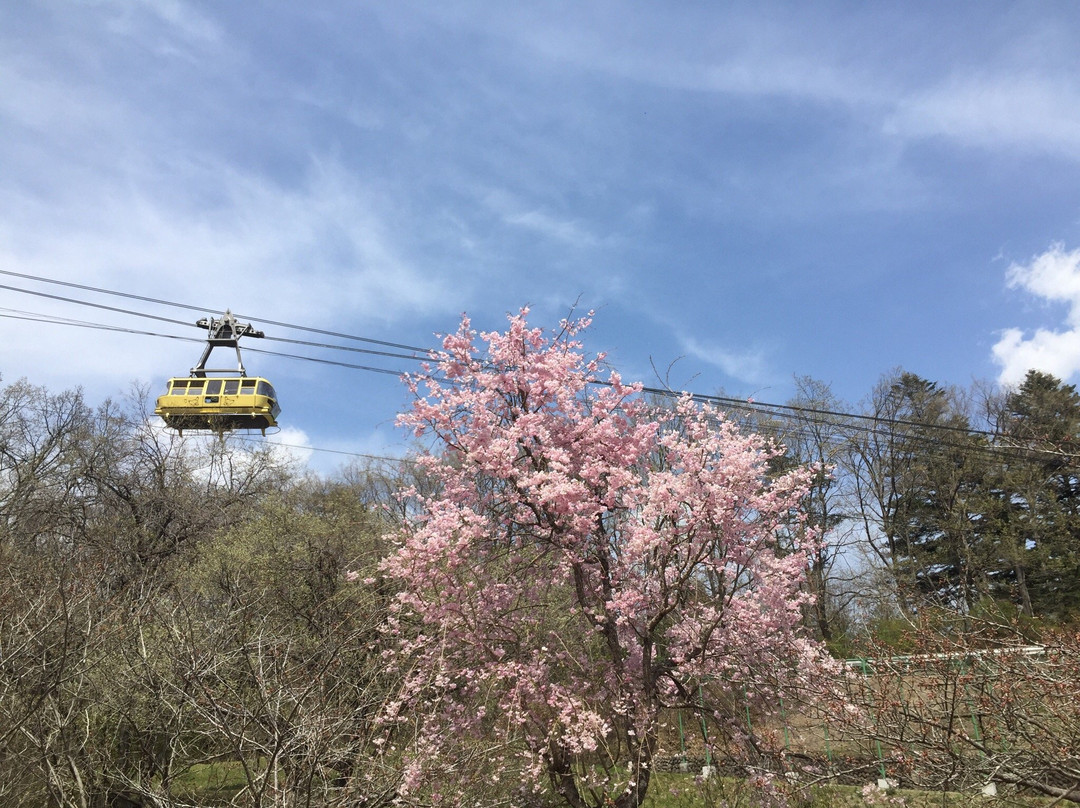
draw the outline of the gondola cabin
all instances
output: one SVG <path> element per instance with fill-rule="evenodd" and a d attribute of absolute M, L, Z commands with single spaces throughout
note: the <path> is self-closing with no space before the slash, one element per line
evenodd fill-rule
<path fill-rule="evenodd" d="M 264 434 L 268 428 L 276 427 L 280 408 L 275 390 L 268 380 L 256 377 L 190 377 L 169 379 L 167 393 L 158 398 L 155 413 L 165 421 L 166 425 L 181 433 L 185 430 L 200 431 L 212 431 L 221 435 L 225 432 L 236 430 L 259 430 Z"/>
<path fill-rule="evenodd" d="M 261 338 L 265 335 L 246 323 L 239 323 L 227 310 L 221 318 L 201 318 L 196 325 L 207 330 L 207 342 L 199 362 L 187 377 L 170 378 L 166 393 L 157 399 L 155 414 L 162 418 L 167 426 L 182 434 L 185 430 L 217 433 L 222 438 L 225 432 L 239 430 L 260 430 L 265 436 L 267 428 L 277 428 L 277 417 L 280 413 L 277 395 L 272 385 L 265 378 L 248 376 L 243 365 L 239 344 L 240 338 L 246 336 Z M 213 350 L 219 347 L 231 347 L 236 351 L 237 365 L 235 370 L 207 368 L 207 362 Z M 208 375 L 215 373 L 228 375 Z"/>

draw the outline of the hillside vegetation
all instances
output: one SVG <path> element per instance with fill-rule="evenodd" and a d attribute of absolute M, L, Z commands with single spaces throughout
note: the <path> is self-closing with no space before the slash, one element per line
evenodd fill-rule
<path fill-rule="evenodd" d="M 259 441 L 180 438 L 155 424 L 141 395 L 91 409 L 75 391 L 53 393 L 20 380 L 0 390 L 0 804 L 14 808 L 111 808 L 193 806 L 569 805 L 575 807 L 666 805 L 671 787 L 705 805 L 802 801 L 829 783 L 895 779 L 901 786 L 974 794 L 989 782 L 1006 791 L 1080 803 L 1080 643 L 1071 627 L 1080 603 L 1080 485 L 1076 454 L 1080 401 L 1073 387 L 1034 371 L 1016 391 L 951 391 L 901 371 L 887 374 L 856 417 L 809 379 L 790 410 L 702 407 L 689 399 L 652 401 L 581 353 L 573 323 L 550 337 L 526 326 L 523 314 L 480 346 L 466 322 L 439 359 L 442 380 L 415 379 L 417 406 L 404 420 L 432 449 L 410 458 L 346 468 L 329 479 L 295 468 Z M 713 766 L 728 780 L 696 781 L 678 771 Z M 891 796 L 872 791 L 857 798 L 881 804 Z M 748 788 L 723 798 L 721 782 Z"/>

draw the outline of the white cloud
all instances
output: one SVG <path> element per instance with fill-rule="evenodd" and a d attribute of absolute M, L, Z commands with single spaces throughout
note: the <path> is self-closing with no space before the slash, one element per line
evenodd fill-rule
<path fill-rule="evenodd" d="M 122 107 L 104 93 L 85 87 L 78 88 L 53 80 L 23 60 L 9 57 L 0 62 L 0 72 L 3 76 L 5 90 L 0 96 L 0 120 L 4 120 L 12 129 L 21 128 L 41 136 L 48 135 L 57 140 L 99 137 L 103 125 L 118 121 L 124 116 Z"/>
<path fill-rule="evenodd" d="M 1010 288 L 1021 288 L 1049 301 L 1062 301 L 1070 304 L 1069 323 L 1073 325 L 1080 325 L 1080 249 L 1066 252 L 1062 243 L 1056 243 L 1045 252 L 1034 257 L 1030 263 L 1022 265 L 1014 263 L 1009 267 L 1007 278 Z"/>
<path fill-rule="evenodd" d="M 145 47 L 151 47 L 160 55 L 195 58 L 194 53 L 187 53 L 185 47 L 189 42 L 198 45 L 215 44 L 221 41 L 221 29 L 194 4 L 180 0 L 98 0 L 90 5 L 93 11 L 93 21 L 100 24 L 111 33 L 137 40 Z"/>
<path fill-rule="evenodd" d="M 308 466 L 314 452 L 310 447 L 310 440 L 306 432 L 298 428 L 292 427 L 284 427 L 278 432 L 267 436 L 266 441 L 268 445 L 272 447 L 273 454 L 279 461 L 295 463 L 300 466 Z"/>
<path fill-rule="evenodd" d="M 1015 385 L 1022 381 L 1028 370 L 1037 369 L 1050 373 L 1062 379 L 1067 379 L 1080 371 L 1080 330 L 1074 329 L 1058 332 L 1041 329 L 1036 330 L 1033 336 L 1026 338 L 1020 329 L 1011 328 L 1004 331 L 1002 337 L 993 347 L 994 359 L 1002 368 L 999 378 L 1000 384 Z"/>
<path fill-rule="evenodd" d="M 1068 306 L 1063 329 L 1057 331 L 1041 328 L 1028 338 L 1019 328 L 1007 328 L 992 349 L 994 360 L 1002 369 L 998 380 L 1003 384 L 1019 384 L 1029 369 L 1040 369 L 1065 380 L 1080 371 L 1080 249 L 1067 251 L 1060 242 L 1025 264 L 1012 264 L 1006 273 L 1009 288 L 1019 288 L 1050 303 L 1064 303 Z"/>
<path fill-rule="evenodd" d="M 0 94 L 0 120 L 10 132 L 0 151 L 9 169 L 0 185 L 0 269 L 55 278 L 295 322 L 385 324 L 407 316 L 461 310 L 457 285 L 424 263 L 410 216 L 335 159 L 322 159 L 323 149 L 296 152 L 287 169 L 237 158 L 237 150 L 218 137 L 217 127 L 254 143 L 254 93 L 232 96 L 217 78 L 252 74 L 252 65 L 239 56 L 244 41 L 223 41 L 222 30 L 195 5 L 179 0 L 97 0 L 74 23 L 58 8 L 52 11 L 56 28 L 71 27 L 72 52 L 61 60 L 45 48 L 12 47 L 0 59 L 7 92 Z M 159 41 L 196 48 L 200 71 L 159 59 L 147 60 L 141 51 Z M 108 71 L 129 64 L 144 65 L 152 77 L 128 84 L 131 71 Z M 56 306 L 5 295 L 6 304 L 55 312 Z M 198 93 L 199 81 L 213 75 L 215 93 Z M 133 355 L 125 378 L 144 369 Z M 15 340 L 14 332 L 0 323 L 0 339 Z M 65 336 L 40 354 L 54 357 Z M 83 309 L 65 315 L 100 320 Z M 215 125 L 192 124 L 212 114 Z M 166 88 L 158 93 L 143 93 L 148 86 Z M 13 361 L 2 369 L 11 376 Z"/>
<path fill-rule="evenodd" d="M 812 42 L 813 34 L 797 12 L 784 19 L 754 13 L 747 15 L 729 9 L 721 12 L 705 8 L 673 14 L 665 7 L 643 7 L 628 15 L 623 7 L 599 4 L 576 7 L 564 15 L 543 14 L 522 6 L 508 5 L 494 13 L 463 15 L 453 9 L 425 4 L 420 12 L 438 17 L 444 25 L 478 27 L 512 42 L 516 51 L 537 54 L 540 64 L 570 64 L 587 71 L 668 89 L 730 93 L 740 95 L 777 95 L 850 102 L 865 99 L 872 88 L 852 72 L 849 64 L 833 64 L 823 59 L 823 50 Z M 829 45 L 839 45 L 834 36 Z"/>

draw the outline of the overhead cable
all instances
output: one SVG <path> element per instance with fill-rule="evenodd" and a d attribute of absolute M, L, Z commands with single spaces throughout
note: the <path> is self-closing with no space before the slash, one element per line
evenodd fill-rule
<path fill-rule="evenodd" d="M 203 307 L 123 292 L 40 276 L 0 269 L 0 274 L 45 283 L 80 289 L 97 293 L 179 308 L 202 313 L 217 311 L 217 307 Z M 389 347 L 420 353 L 426 356 L 430 349 L 334 331 L 260 318 L 235 312 L 237 318 L 253 320 L 263 324 L 298 330 Z M 13 287 L 1 287 L 17 291 L 29 291 Z M 57 299 L 81 302 L 63 298 Z"/>
<path fill-rule="evenodd" d="M 954 434 L 1000 440 L 999 434 L 986 430 L 949 424 L 924 423 L 897 418 L 837 411 L 791 404 L 776 404 L 716 395 L 689 393 L 693 399 L 700 402 L 780 419 L 785 421 L 803 419 L 811 423 L 826 424 L 840 429 L 872 434 L 897 435 L 896 426 L 943 434 Z M 236 316 L 282 327 L 412 351 L 408 354 L 269 336 L 268 340 L 325 349 L 342 350 L 416 362 L 430 358 L 429 349 L 240 314 Z M 214 310 L 171 301 L 0 269 L 0 274 L 87 291 L 202 312 Z M 0 284 L 2 289 L 188 327 L 190 322 L 38 291 Z M 28 319 L 203 343 L 203 338 L 189 338 L 57 318 L 49 320 L 46 315 L 33 315 L 22 311 L 20 317 L 1 315 L 13 319 Z M 246 347 L 251 352 L 382 374 L 400 376 L 402 371 Z M 1004 446 L 975 446 L 950 442 L 924 434 L 903 434 L 904 439 L 940 444 L 943 448 L 987 452 L 999 457 Z M 666 388 L 641 386 L 642 393 L 667 397 L 680 397 L 683 393 Z M 1074 455 L 1050 449 L 1031 449 L 1024 446 L 1024 450 L 1070 457 Z M 766 427 L 760 421 L 755 428 Z M 860 421 L 865 427 L 855 426 Z M 597 385 L 607 384 L 596 380 Z"/>

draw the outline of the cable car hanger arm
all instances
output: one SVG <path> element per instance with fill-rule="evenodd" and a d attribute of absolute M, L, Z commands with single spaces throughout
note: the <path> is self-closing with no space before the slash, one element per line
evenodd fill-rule
<path fill-rule="evenodd" d="M 239 346 L 239 339 L 244 336 L 263 338 L 265 333 L 255 329 L 251 324 L 238 322 L 228 309 L 221 318 L 202 318 L 196 322 L 197 326 L 208 330 L 207 343 L 198 364 L 190 371 L 193 377 L 205 377 L 207 372 L 228 372 L 228 369 L 206 369 L 206 363 L 214 347 L 232 347 L 236 350 L 237 360 L 237 370 L 241 376 L 246 375 Z"/>

